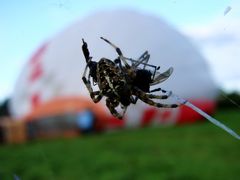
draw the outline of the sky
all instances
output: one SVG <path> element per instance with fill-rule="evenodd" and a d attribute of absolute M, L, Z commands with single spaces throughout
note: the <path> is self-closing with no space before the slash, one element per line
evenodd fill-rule
<path fill-rule="evenodd" d="M 97 11 L 110 9 L 125 8 L 140 10 L 157 16 L 162 18 L 185 35 L 189 37 L 206 59 L 214 79 L 223 90 L 229 91 L 240 90 L 240 62 L 238 59 L 240 56 L 240 1 L 236 0 L 158 0 L 134 0 L 130 1 L 126 0 L 117 1 L 109 0 L 90 0 L 86 1 L 80 0 L 46 0 L 42 1 L 34 0 L 24 0 L 20 1 L 16 0 L 2 0 L 0 3 L 0 66 L 1 70 L 0 81 L 0 101 L 10 96 L 13 91 L 16 81 L 25 63 L 36 49 L 44 42 L 74 22 L 83 18 Z"/>

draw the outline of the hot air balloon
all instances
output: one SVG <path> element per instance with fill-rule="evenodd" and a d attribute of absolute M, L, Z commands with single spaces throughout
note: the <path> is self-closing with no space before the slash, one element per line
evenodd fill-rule
<path fill-rule="evenodd" d="M 170 78 L 157 86 L 169 90 L 188 100 L 206 112 L 212 114 L 216 107 L 216 97 L 218 92 L 218 88 L 213 80 L 205 59 L 198 51 L 189 39 L 162 19 L 158 17 L 133 10 L 127 10 L 121 9 L 98 12 L 78 21 L 65 29 L 44 43 L 33 55 L 26 64 L 16 83 L 14 93 L 11 99 L 10 107 L 12 113 L 16 119 L 20 119 L 34 115 L 40 115 L 45 113 L 33 113 L 41 111 L 37 110 L 55 99 L 78 99 L 80 103 L 82 98 L 85 103 L 87 98 L 86 108 L 90 108 L 94 111 L 95 108 L 100 109 L 97 114 L 107 120 L 106 128 L 123 127 L 137 127 L 160 124 L 162 125 L 177 124 L 188 122 L 194 122 L 202 117 L 187 107 L 182 106 L 175 109 L 161 109 L 150 106 L 138 100 L 137 105 L 130 105 L 125 115 L 124 120 L 118 120 L 111 115 L 105 105 L 105 99 L 101 100 L 98 104 L 93 104 L 88 92 L 81 79 L 86 63 L 81 50 L 82 37 L 88 42 L 89 50 L 95 61 L 103 57 L 114 60 L 117 56 L 115 50 L 110 46 L 100 39 L 101 36 L 105 37 L 115 44 L 120 47 L 123 53 L 126 57 L 137 58 L 147 49 L 151 57 L 149 63 L 160 67 L 160 71 L 164 72 L 170 67 L 174 67 L 174 71 Z M 74 112 L 74 102 L 70 108 L 59 108 L 61 112 L 68 111 L 72 108 Z M 64 104 L 59 101 L 58 106 L 64 106 Z M 84 105 L 80 107 L 84 109 Z"/>

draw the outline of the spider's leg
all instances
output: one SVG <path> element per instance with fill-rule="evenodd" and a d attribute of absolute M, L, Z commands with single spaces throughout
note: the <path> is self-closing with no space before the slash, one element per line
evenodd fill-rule
<path fill-rule="evenodd" d="M 150 53 L 149 55 L 148 51 L 145 51 L 133 65 L 135 67 L 137 67 L 141 64 L 145 65 L 143 67 L 144 70 L 150 58 Z"/>
<path fill-rule="evenodd" d="M 143 65 L 143 69 L 145 69 L 146 65 L 150 66 L 154 68 L 157 67 L 152 65 L 147 64 L 149 60 L 150 56 L 148 53 L 148 51 L 146 51 L 139 57 L 140 58 L 136 60 L 131 58 L 124 57 L 125 59 L 131 62 L 133 68 L 137 68 L 138 66 L 142 64 Z"/>
<path fill-rule="evenodd" d="M 158 97 L 154 96 L 155 97 L 150 96 L 149 98 L 163 99 L 167 99 L 170 95 L 169 93 L 167 96 L 156 96 Z M 157 88 L 152 90 L 151 89 L 150 94 L 151 92 L 162 91 L 163 93 L 163 90 L 166 94 L 166 91 L 165 91 L 160 88 Z M 134 104 L 136 104 L 136 103 L 139 98 L 137 96 L 132 100 L 134 101 L 130 101 Z"/>
<path fill-rule="evenodd" d="M 88 73 L 88 79 L 86 78 L 88 66 L 87 64 L 84 70 L 84 72 L 82 78 L 82 79 L 89 92 L 89 93 L 93 92 L 93 91 L 90 81 L 90 77 Z"/>
<path fill-rule="evenodd" d="M 119 47 L 118 47 L 112 43 L 108 40 L 102 37 L 100 37 L 100 38 L 112 46 L 116 51 L 119 56 L 122 56 L 123 55 Z"/>
<path fill-rule="evenodd" d="M 93 91 L 93 89 L 90 82 L 90 75 L 88 75 L 88 79 L 86 78 L 87 70 L 88 66 L 86 65 L 82 78 L 83 81 L 88 90 L 91 97 L 94 102 L 96 103 L 100 101 L 102 97 L 103 97 L 101 92 L 99 91 Z"/>
<path fill-rule="evenodd" d="M 120 60 L 122 60 L 126 67 L 130 68 L 130 66 L 127 62 L 126 59 L 128 59 L 124 57 L 122 53 L 121 49 L 108 40 L 102 37 L 100 37 L 100 38 L 112 46 L 116 51 L 120 58 Z"/>
<path fill-rule="evenodd" d="M 99 102 L 102 98 L 103 96 L 101 92 L 102 91 L 94 91 L 90 93 L 90 95 L 92 99 L 94 102 L 95 103 Z"/>
<path fill-rule="evenodd" d="M 82 79 L 85 77 L 86 80 L 86 77 L 88 65 L 86 65 L 84 71 L 83 76 L 82 74 Z M 88 78 L 89 80 L 89 75 Z"/>
<path fill-rule="evenodd" d="M 88 67 L 87 64 L 84 70 L 84 72 L 82 76 L 82 79 L 89 92 L 89 93 L 93 91 L 91 85 L 91 84 L 89 80 L 89 75 L 87 80 L 86 76 Z"/>
<path fill-rule="evenodd" d="M 162 91 L 162 89 L 160 88 L 156 88 L 152 90 L 150 90 L 150 94 L 151 92 Z"/>
<path fill-rule="evenodd" d="M 97 103 L 98 102 L 102 99 L 103 95 L 102 95 L 101 91 L 93 91 L 90 81 L 88 81 L 84 76 L 82 79 L 89 92 L 91 99 L 92 97 L 93 102 Z"/>
<path fill-rule="evenodd" d="M 138 58 L 139 62 L 141 59 L 147 59 L 145 58 L 149 55 L 148 51 L 146 51 Z M 149 58 L 148 58 L 146 62 L 147 63 Z"/>
<path fill-rule="evenodd" d="M 84 40 L 83 38 L 82 40 L 83 44 L 82 46 L 82 50 L 87 64 L 84 70 L 84 72 L 82 78 L 83 81 L 89 92 L 92 99 L 95 103 L 99 102 L 102 98 L 103 96 L 101 92 L 102 91 L 93 91 L 93 89 L 91 85 L 90 79 L 91 75 L 92 74 L 88 72 L 88 76 L 87 76 L 87 72 L 88 68 L 92 68 L 90 66 L 91 63 L 95 63 L 91 61 L 92 57 L 90 57 L 90 54 L 88 49 L 87 44 Z M 87 80 L 86 75 L 88 78 Z"/>
<path fill-rule="evenodd" d="M 179 106 L 178 104 L 164 104 L 155 102 L 152 100 L 150 100 L 154 98 L 157 99 L 165 99 L 169 96 L 163 95 L 165 96 L 159 96 L 151 94 L 147 94 L 143 91 L 138 88 L 134 88 L 135 92 L 133 93 L 140 99 L 144 102 L 150 105 L 161 108 L 175 108 Z"/>
<path fill-rule="evenodd" d="M 159 95 L 151 94 L 145 92 L 139 89 L 136 91 L 141 91 L 143 92 L 139 92 L 143 94 L 144 92 L 145 95 L 144 96 L 150 99 L 167 99 L 171 94 L 171 92 L 167 94 L 163 95 Z M 157 91 L 158 90 L 159 92 L 159 89 L 154 89 Z"/>
<path fill-rule="evenodd" d="M 149 64 L 148 63 L 148 62 L 150 58 L 150 53 L 149 55 L 148 51 L 145 51 L 139 58 L 138 60 L 133 66 L 137 67 L 138 66 L 141 64 L 143 65 L 143 69 L 145 69 L 147 65 L 148 66 L 154 68 L 154 70 L 152 74 L 153 78 L 152 77 L 153 81 L 155 79 L 155 75 L 158 69 L 159 71 L 160 67 L 161 66 L 157 66 Z"/>
<path fill-rule="evenodd" d="M 90 57 L 90 53 L 89 52 L 87 43 L 83 40 L 85 39 L 82 39 L 83 45 L 82 46 L 82 50 L 87 64 L 88 63 L 91 61 L 92 57 Z"/>
<path fill-rule="evenodd" d="M 115 108 L 119 105 L 119 103 L 116 99 L 112 99 L 108 98 L 106 100 L 106 105 L 110 111 L 113 116 L 119 119 L 122 119 L 124 114 L 126 110 L 125 109 L 122 115 L 118 112 L 117 112 Z"/>

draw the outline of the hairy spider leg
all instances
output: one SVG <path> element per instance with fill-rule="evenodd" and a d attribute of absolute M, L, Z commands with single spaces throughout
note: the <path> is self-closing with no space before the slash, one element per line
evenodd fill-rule
<path fill-rule="evenodd" d="M 86 77 L 88 66 L 89 65 L 86 65 L 82 78 L 83 81 L 89 92 L 91 99 L 92 97 L 93 102 L 97 103 L 98 102 L 102 99 L 103 95 L 102 95 L 101 91 L 93 91 L 93 89 L 90 82 L 90 74 L 88 74 L 88 80 Z"/>
<path fill-rule="evenodd" d="M 131 61 L 132 65 L 132 66 L 136 67 L 140 65 L 141 64 L 145 65 L 143 66 L 149 65 L 150 66 L 154 66 L 152 65 L 147 64 L 150 57 L 150 54 L 149 56 L 148 51 L 145 51 L 137 60 L 130 58 L 126 58 L 125 56 L 126 60 L 127 60 Z"/>
<path fill-rule="evenodd" d="M 90 95 L 92 99 L 95 103 L 99 102 L 102 98 L 103 96 L 101 92 L 102 91 L 93 91 L 93 89 L 90 82 L 90 74 L 89 72 L 88 77 L 87 75 L 87 71 L 89 67 L 89 65 L 91 61 L 92 57 L 90 57 L 90 54 L 88 49 L 87 44 L 84 40 L 85 39 L 82 39 L 83 43 L 82 48 L 83 53 L 87 63 L 85 68 L 84 71 L 82 78 L 83 81 L 88 90 Z M 86 76 L 89 78 L 87 80 Z"/>
<path fill-rule="evenodd" d="M 130 66 L 127 62 L 126 60 L 127 58 L 123 56 L 121 49 L 108 40 L 102 37 L 99 37 L 106 42 L 114 48 L 119 56 L 120 60 L 122 60 L 124 64 L 127 68 L 130 68 Z"/>
<path fill-rule="evenodd" d="M 158 69 L 159 71 L 160 67 L 161 66 L 157 66 L 149 64 L 148 63 L 148 62 L 150 58 L 150 53 L 149 55 L 148 51 L 145 51 L 139 58 L 138 60 L 135 60 L 131 58 L 125 58 L 128 60 L 132 62 L 132 67 L 136 69 L 138 66 L 142 64 L 143 65 L 143 69 L 145 69 L 147 65 L 148 66 L 154 68 L 153 74 L 152 77 L 152 82 L 155 78 L 155 76 Z"/>
<path fill-rule="evenodd" d="M 88 75 L 88 79 L 86 79 L 86 75 L 88 66 L 86 65 L 82 78 L 83 81 L 89 92 L 90 96 L 92 99 L 94 103 L 95 103 L 99 102 L 102 98 L 103 96 L 101 91 L 93 91 L 93 89 L 90 82 L 90 75 Z"/>
<path fill-rule="evenodd" d="M 84 55 L 86 61 L 86 65 L 83 75 L 82 80 L 83 78 L 84 83 L 86 84 L 85 82 L 87 82 L 86 75 L 87 71 L 87 67 L 88 68 L 91 61 L 92 57 L 90 57 L 90 53 L 89 52 L 87 43 L 85 42 L 83 38 L 82 39 L 83 44 L 82 47 L 82 51 Z M 88 76 L 88 82 L 90 79 L 90 73 Z"/>
<path fill-rule="evenodd" d="M 91 62 L 92 57 L 90 57 L 90 53 L 89 52 L 87 43 L 85 42 L 83 38 L 82 37 L 83 46 L 82 44 L 82 49 L 87 65 L 89 62 L 90 60 Z"/>
<path fill-rule="evenodd" d="M 135 63 L 135 64 L 132 65 L 135 67 L 137 67 L 141 64 L 145 65 L 143 67 L 144 70 L 146 66 L 147 65 L 150 58 L 150 53 L 149 55 L 148 51 L 145 51 L 138 59 Z"/>
<path fill-rule="evenodd" d="M 150 67 L 154 68 L 154 71 L 152 79 L 154 80 L 156 72 L 156 71 L 160 69 L 160 66 L 157 66 L 148 64 L 148 62 L 150 58 L 150 53 L 149 55 L 148 51 L 145 51 L 139 58 L 135 65 L 134 66 L 136 67 L 141 64 L 145 65 L 143 67 L 144 70 L 146 67 L 146 66 L 150 66 Z"/>
<path fill-rule="evenodd" d="M 141 64 L 145 65 L 144 66 L 143 70 L 144 68 L 145 70 L 145 66 L 148 65 L 147 63 L 150 57 L 150 56 L 146 50 L 139 58 L 138 60 L 135 60 L 131 58 L 124 57 L 125 59 L 131 62 L 131 66 L 135 68 L 136 68 Z M 122 70 L 122 66 L 121 63 L 120 58 L 116 58 L 114 62 L 119 64 L 119 65 Z"/>
<path fill-rule="evenodd" d="M 152 100 L 150 99 L 165 99 L 169 97 L 167 95 L 159 96 L 151 94 L 147 94 L 143 91 L 138 88 L 135 87 L 134 90 L 134 94 L 140 99 L 144 102 L 152 106 L 158 107 L 161 108 L 175 108 L 179 106 L 178 104 L 164 104 L 155 102 Z"/>
<path fill-rule="evenodd" d="M 171 91 L 167 92 L 166 91 L 161 89 L 162 88 L 157 88 L 150 91 L 151 94 L 151 92 L 162 91 L 164 93 L 168 93 L 164 95 L 160 95 L 150 94 L 143 91 L 138 88 L 135 87 L 135 90 L 136 88 L 138 92 L 139 90 L 143 92 L 144 94 L 145 92 L 145 96 L 150 99 L 166 99 L 170 97 L 172 93 Z M 134 100 L 135 101 L 132 101 L 133 104 L 137 104 L 136 103 L 139 98 L 137 95 Z"/>
<path fill-rule="evenodd" d="M 119 103 L 116 99 L 112 99 L 108 98 L 106 100 L 106 105 L 113 116 L 114 116 L 119 119 L 122 119 L 126 111 L 127 107 L 124 106 L 124 109 L 122 114 L 121 115 L 118 111 L 117 112 L 115 108 L 119 105 Z"/>
<path fill-rule="evenodd" d="M 150 90 L 150 93 L 159 91 L 163 91 L 162 90 L 161 88 L 156 88 L 152 90 Z"/>
<path fill-rule="evenodd" d="M 99 102 L 102 98 L 103 96 L 101 91 L 93 91 L 90 81 L 88 80 L 84 77 L 82 79 L 89 92 L 90 96 L 92 99 L 94 103 L 95 103 Z"/>

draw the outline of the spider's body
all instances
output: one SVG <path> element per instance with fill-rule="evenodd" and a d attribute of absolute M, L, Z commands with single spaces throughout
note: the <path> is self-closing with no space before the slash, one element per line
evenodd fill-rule
<path fill-rule="evenodd" d="M 86 59 L 87 63 L 82 79 L 88 90 L 92 99 L 95 103 L 99 102 L 104 95 L 106 98 L 106 105 L 112 114 L 117 118 L 122 119 L 124 113 L 129 105 L 133 102 L 133 97 L 131 97 L 131 89 L 128 85 L 124 75 L 119 66 L 117 66 L 114 62 L 110 60 L 105 58 L 101 58 L 99 62 L 92 61 L 87 48 L 87 44 L 83 41 L 83 52 Z M 115 108 L 121 104 L 121 108 L 123 109 L 123 113 L 121 115 Z M 99 88 L 99 91 L 93 91 L 92 84 L 95 85 L 97 84 Z M 88 80 L 86 77 L 88 67 L 89 69 Z M 90 78 L 94 81 L 91 83 Z"/>
<path fill-rule="evenodd" d="M 101 58 L 99 62 L 92 61 L 87 47 L 87 43 L 83 40 L 83 44 L 82 49 L 87 63 L 82 79 L 88 90 L 92 99 L 95 103 L 99 102 L 103 96 L 106 96 L 106 104 L 111 113 L 121 120 L 127 108 L 131 103 L 135 104 L 137 102 L 138 98 L 144 102 L 150 105 L 157 107 L 174 108 L 178 106 L 177 104 L 164 104 L 153 101 L 152 99 L 166 99 L 170 95 L 155 95 L 150 93 L 155 91 L 159 91 L 166 92 L 158 88 L 153 90 L 149 90 L 151 85 L 155 85 L 167 79 L 171 74 L 173 70 L 172 68 L 161 74 L 155 77 L 156 71 L 160 68 L 155 66 L 147 64 L 150 56 L 147 51 L 137 60 L 130 59 L 123 56 L 121 50 L 106 39 L 100 37 L 105 41 L 114 47 L 119 56 L 114 62 L 110 60 L 105 58 Z M 121 115 L 115 108 L 120 104 L 123 111 Z M 100 91 L 93 91 L 92 84 L 98 85 Z M 156 70 L 152 73 L 151 71 L 145 69 L 146 66 L 150 66 Z M 131 67 L 127 62 L 129 59 L 132 63 Z M 87 77 L 87 70 L 89 67 L 89 73 Z M 142 69 L 137 66 L 143 65 Z M 91 84 L 90 78 L 94 81 Z M 124 66 L 120 63 L 124 62 Z"/>
<path fill-rule="evenodd" d="M 107 96 L 107 97 L 113 101 L 115 99 L 120 102 L 123 106 L 128 106 L 131 102 L 130 103 L 131 90 L 127 83 L 126 79 L 124 78 L 124 74 L 123 74 L 118 66 L 112 61 L 108 59 L 104 58 L 103 58 L 98 62 L 96 71 L 97 75 L 97 83 L 103 95 Z"/>

